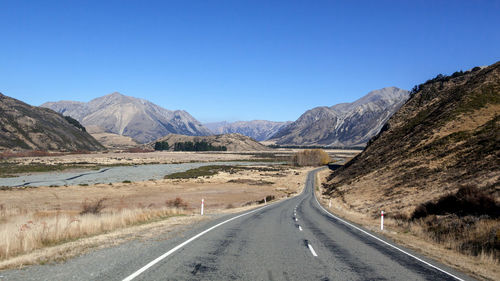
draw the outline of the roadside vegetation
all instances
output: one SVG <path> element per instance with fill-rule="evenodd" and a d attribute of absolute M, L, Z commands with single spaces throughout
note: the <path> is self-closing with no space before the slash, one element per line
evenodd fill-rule
<path fill-rule="evenodd" d="M 436 200 L 426 202 L 417 206 L 409 219 L 402 215 L 396 216 L 400 225 L 408 231 L 413 228 L 417 228 L 422 231 L 421 235 L 426 238 L 465 254 L 475 256 L 488 256 L 492 259 L 500 263 L 500 204 L 496 202 L 493 196 L 473 186 L 463 186 L 455 193 L 445 195 Z"/>
<path fill-rule="evenodd" d="M 83 237 L 87 237 L 134 225 L 160 220 L 170 217 L 186 214 L 185 203 L 179 198 L 172 204 L 168 200 L 164 207 L 146 207 L 140 208 L 136 207 L 120 209 L 108 208 L 105 203 L 107 198 L 102 198 L 95 201 L 84 201 L 80 212 L 58 210 L 42 211 L 35 211 L 23 209 L 10 209 L 0 204 L 0 222 L 3 226 L 0 230 L 0 261 L 44 247 L 51 246 L 75 240 Z"/>
<path fill-rule="evenodd" d="M 299 166 L 320 166 L 328 164 L 331 160 L 330 156 L 323 150 L 321 149 L 307 149 L 296 153 L 293 157 L 292 161 L 294 165 Z"/>

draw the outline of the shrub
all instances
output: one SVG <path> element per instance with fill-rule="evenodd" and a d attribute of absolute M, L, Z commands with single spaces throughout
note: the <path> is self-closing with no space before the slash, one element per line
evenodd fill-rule
<path fill-rule="evenodd" d="M 188 205 L 182 198 L 178 197 L 175 199 L 171 200 L 167 200 L 165 203 L 167 207 L 173 207 L 181 209 L 186 209 Z"/>
<path fill-rule="evenodd" d="M 294 165 L 299 166 L 319 166 L 328 164 L 331 160 L 329 156 L 324 150 L 320 149 L 308 149 L 298 152 L 294 155 L 293 160 Z"/>
<path fill-rule="evenodd" d="M 94 202 L 90 202 L 87 200 L 86 199 L 82 205 L 82 210 L 80 213 L 80 215 L 89 214 L 100 214 L 100 213 L 105 207 L 103 203 L 108 198 L 102 198 Z"/>
<path fill-rule="evenodd" d="M 158 151 L 169 150 L 170 146 L 169 146 L 168 142 L 164 141 L 162 142 L 156 142 L 154 148 L 154 150 Z"/>
<path fill-rule="evenodd" d="M 257 202 L 258 204 L 262 204 L 266 202 L 271 202 L 269 201 L 275 200 L 275 196 L 273 195 L 268 195 L 264 198 L 266 199 L 258 200 Z"/>
<path fill-rule="evenodd" d="M 416 208 L 412 215 L 412 219 L 422 218 L 431 215 L 435 215 L 454 214 L 461 217 L 468 216 L 468 215 L 475 216 L 487 215 L 493 218 L 497 218 L 500 217 L 500 206 L 496 203 L 494 198 L 490 195 L 473 186 L 463 186 L 454 194 L 450 194 L 440 197 L 437 202 L 429 201 L 418 206 Z"/>

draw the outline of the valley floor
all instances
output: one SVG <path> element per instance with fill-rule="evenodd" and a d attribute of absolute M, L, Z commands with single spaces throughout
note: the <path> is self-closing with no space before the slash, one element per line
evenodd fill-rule
<path fill-rule="evenodd" d="M 8 189 L 0 190 L 0 221 L 3 227 L 0 231 L 0 269 L 13 268 L 29 264 L 37 264 L 66 259 L 72 256 L 80 254 L 91 248 L 114 244 L 121 239 L 126 240 L 155 229 L 170 229 L 174 226 L 184 226 L 223 213 L 240 211 L 264 203 L 264 197 L 268 200 L 276 200 L 297 194 L 303 186 L 306 174 L 311 169 L 278 165 L 276 166 L 245 166 L 244 170 L 236 167 L 222 170 L 216 174 L 185 179 L 164 179 L 139 182 L 129 182 L 106 184 Z M 199 216 L 201 199 L 205 202 L 204 208 L 205 216 Z"/>

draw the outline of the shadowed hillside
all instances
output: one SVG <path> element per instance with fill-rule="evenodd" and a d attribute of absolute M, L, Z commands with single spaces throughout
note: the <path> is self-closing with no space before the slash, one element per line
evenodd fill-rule
<path fill-rule="evenodd" d="M 18 100 L 11 98 L 0 93 L 0 149 L 46 150 L 61 151 L 66 151 L 87 150 L 91 151 L 103 149 L 103 146 L 87 133 L 84 127 L 77 121 L 69 117 L 64 117 L 50 109 L 31 106 Z"/>

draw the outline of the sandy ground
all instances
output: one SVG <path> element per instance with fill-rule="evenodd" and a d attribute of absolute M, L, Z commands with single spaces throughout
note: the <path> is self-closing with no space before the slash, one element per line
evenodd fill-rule
<path fill-rule="evenodd" d="M 172 152 L 156 151 L 154 152 L 142 152 L 138 153 L 120 152 L 77 154 L 71 154 L 60 156 L 28 157 L 10 158 L 8 162 L 25 164 L 36 163 L 40 163 L 49 165 L 60 164 L 64 164 L 87 163 L 99 165 L 117 165 L 121 164 L 125 165 L 136 164 L 176 163 L 195 162 L 229 161 L 240 160 L 248 160 L 255 157 L 251 154 L 238 154 L 227 152 L 219 152 L 215 153 L 207 152 Z"/>

